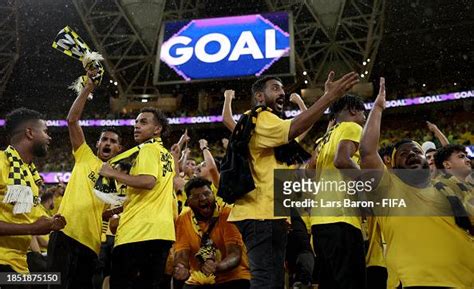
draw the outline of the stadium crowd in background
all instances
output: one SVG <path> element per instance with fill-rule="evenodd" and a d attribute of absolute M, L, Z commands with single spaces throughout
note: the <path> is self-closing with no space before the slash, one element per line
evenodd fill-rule
<path fill-rule="evenodd" d="M 96 87 L 90 80 L 72 105 L 67 118 L 70 146 L 61 139 L 54 148 L 42 115 L 34 111 L 22 108 L 14 110 L 5 118 L 10 144 L 0 154 L 0 272 L 26 272 L 40 271 L 61 272 L 61 284 L 49 288 L 113 288 L 257 289 L 310 288 L 318 283 L 319 289 L 410 288 L 474 288 L 474 186 L 471 162 L 467 157 L 466 145 L 473 144 L 472 119 L 461 123 L 423 121 L 416 129 L 398 124 L 396 130 L 380 128 L 386 99 L 385 80 L 381 78 L 379 91 L 374 105 L 367 117 L 362 98 L 346 94 L 359 81 L 356 72 L 337 78 L 331 71 L 326 82 L 324 95 L 308 108 L 296 93 L 287 97 L 281 79 L 274 77 L 259 78 L 251 88 L 257 104 L 236 123 L 232 118 L 233 91 L 226 91 L 223 112 L 224 123 L 231 133 L 205 136 L 188 129 L 169 138 L 168 121 L 162 112 L 155 108 L 141 109 L 132 134 L 124 134 L 113 128 L 103 129 L 98 139 L 87 139 L 80 125 L 88 94 Z M 274 169 L 315 168 L 314 180 L 350 181 L 365 178 L 364 170 L 370 170 L 373 197 L 407 199 L 409 210 L 395 208 L 369 212 L 334 208 L 329 215 L 319 215 L 310 210 L 286 217 L 278 216 L 274 210 Z M 37 172 L 72 171 L 68 185 L 46 187 Z M 303 111 L 293 119 L 285 119 L 284 106 L 289 100 Z M 327 127 L 317 126 L 329 107 L 331 121 Z M 341 195 L 333 194 L 332 198 L 342 201 L 348 191 Z M 174 140 L 168 150 L 162 141 Z M 8 285 L 4 288 L 24 288 L 19 285 Z M 36 168 L 33 162 L 44 163 Z"/>

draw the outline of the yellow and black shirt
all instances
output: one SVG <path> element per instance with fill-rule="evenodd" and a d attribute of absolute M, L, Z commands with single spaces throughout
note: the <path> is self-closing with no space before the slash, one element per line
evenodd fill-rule
<path fill-rule="evenodd" d="M 132 166 L 130 173 L 132 175 L 148 175 L 156 178 L 156 183 L 153 189 L 149 190 L 138 189 L 130 187 L 127 190 L 127 199 L 124 204 L 124 211 L 121 216 L 115 239 L 115 246 L 130 243 L 151 240 L 175 240 L 174 217 L 175 200 L 173 194 L 174 161 L 172 156 L 162 143 L 160 138 L 156 142 L 145 144 L 140 150 Z"/>
<path fill-rule="evenodd" d="M 0 236 L 0 264 L 9 266 L 17 272 L 24 273 L 28 272 L 28 267 L 26 259 L 26 255 L 31 242 L 32 237 L 27 235 L 15 236 Z M 6 204 L 2 202 L 7 190 L 8 177 L 9 171 L 9 162 L 4 152 L 0 150 L 0 221 L 18 224 L 30 224 L 36 221 L 41 216 L 46 214 L 36 204 L 30 213 L 18 214 L 13 214 L 13 204 Z M 27 173 L 26 180 L 30 183 L 35 199 L 38 199 L 39 190 L 29 169 L 25 169 Z"/>
<path fill-rule="evenodd" d="M 103 163 L 93 152 L 87 144 L 83 143 L 73 154 L 75 159 L 75 164 L 59 208 L 58 213 L 65 217 L 67 224 L 62 231 L 68 236 L 76 240 L 80 243 L 86 246 L 98 254 L 100 250 L 101 240 L 102 212 L 104 211 L 105 205 L 102 201 L 95 196 L 93 189 L 99 175 L 98 173 Z"/>

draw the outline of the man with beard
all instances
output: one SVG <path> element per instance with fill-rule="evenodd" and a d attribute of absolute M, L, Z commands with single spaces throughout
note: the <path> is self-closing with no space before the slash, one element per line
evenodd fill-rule
<path fill-rule="evenodd" d="M 93 82 L 89 76 L 89 81 L 75 100 L 71 107 L 67 118 L 69 134 L 75 160 L 75 164 L 58 212 L 66 217 L 68 224 L 63 230 L 51 234 L 48 246 L 48 272 L 61 272 L 61 285 L 51 285 L 50 288 L 92 288 L 92 280 L 101 244 L 102 213 L 106 206 L 94 193 L 94 185 L 99 175 L 99 171 L 103 163 L 115 156 L 121 150 L 120 135 L 116 129 L 108 128 L 103 130 L 96 144 L 97 153 L 94 153 L 85 140 L 84 134 L 79 122 L 88 97 L 95 87 Z M 88 75 L 92 76 L 90 71 Z"/>
<path fill-rule="evenodd" d="M 3 202 L 0 202 L 0 272 L 19 272 L 24 273 L 28 272 L 26 256 L 33 235 L 43 235 L 55 230 L 61 230 L 66 224 L 64 217 L 60 215 L 55 215 L 51 218 L 44 215 L 39 207 L 39 187 L 41 183 L 41 179 L 32 161 L 34 157 L 45 157 L 51 140 L 47 132 L 46 123 L 38 112 L 24 108 L 20 108 L 13 111 L 6 116 L 6 132 L 10 139 L 10 144 L 5 151 L 0 151 L 0 198 Z M 14 286 L 10 287 L 2 285 L 2 288 L 15 288 Z"/>
<path fill-rule="evenodd" d="M 235 222 L 241 233 L 248 253 L 250 267 L 252 275 L 251 284 L 251 289 L 284 288 L 284 268 L 285 250 L 287 242 L 287 225 L 284 218 L 274 216 L 274 184 L 273 173 L 274 169 L 284 169 L 289 167 L 283 162 L 276 159 L 275 148 L 287 144 L 310 128 L 314 123 L 322 117 L 324 112 L 333 101 L 341 97 L 354 85 L 358 82 L 357 73 L 350 73 L 345 75 L 340 79 L 334 82 L 334 72 L 331 72 L 325 84 L 325 93 L 307 110 L 292 119 L 285 120 L 279 117 L 283 111 L 285 99 L 285 93 L 281 79 L 274 77 L 266 77 L 258 79 L 252 86 L 252 94 L 258 104 L 270 108 L 273 112 L 266 110 L 258 113 L 254 129 L 248 146 L 250 154 L 248 159 L 254 182 L 256 188 L 236 201 L 229 217 L 229 221 Z"/>
<path fill-rule="evenodd" d="M 175 244 L 174 277 L 179 280 L 187 280 L 184 289 L 244 289 L 249 288 L 250 274 L 247 259 L 244 255 L 242 238 L 237 228 L 234 224 L 226 222 L 231 208 L 218 206 L 211 190 L 211 184 L 208 180 L 197 177 L 187 182 L 185 189 L 188 199 L 188 206 L 192 209 L 178 216 L 176 224 L 177 239 Z"/>
<path fill-rule="evenodd" d="M 375 190 L 369 194 L 374 201 L 397 200 L 397 205 L 388 206 L 384 208 L 378 206 L 373 209 L 378 215 L 377 221 L 387 244 L 386 257 L 387 268 L 389 273 L 387 289 L 396 287 L 401 283 L 402 288 L 473 288 L 474 282 L 474 249 L 472 241 L 465 229 L 460 227 L 453 216 L 453 209 L 445 196 L 435 189 L 431 182 L 429 168 L 421 147 L 418 143 L 410 140 L 403 140 L 394 145 L 391 170 L 387 169 L 377 152 L 377 147 L 379 142 L 382 113 L 385 108 L 385 85 L 382 77 L 381 84 L 383 90 L 377 97 L 364 129 L 360 143 L 361 168 L 370 170 L 369 179 L 373 178 L 372 186 Z M 406 206 L 400 206 L 401 199 L 405 202 Z"/>
<path fill-rule="evenodd" d="M 115 239 L 115 245 L 112 255 L 112 265 L 110 283 L 112 289 L 121 288 L 158 288 L 164 272 L 166 261 L 171 244 L 175 240 L 174 217 L 175 207 L 173 193 L 174 164 L 173 157 L 163 145 L 161 137 L 166 131 L 168 124 L 167 119 L 163 113 L 155 108 L 150 107 L 142 109 L 136 120 L 134 131 L 134 139 L 139 144 L 136 148 L 139 152 L 134 160 L 129 174 L 116 170 L 106 163 L 101 167 L 100 174 L 105 177 L 114 179 L 118 182 L 127 186 L 127 200 L 124 204 L 124 210 L 120 218 Z"/>

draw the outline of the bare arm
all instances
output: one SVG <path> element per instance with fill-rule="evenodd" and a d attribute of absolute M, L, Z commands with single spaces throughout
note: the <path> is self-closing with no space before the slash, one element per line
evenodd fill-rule
<path fill-rule="evenodd" d="M 338 145 L 335 156 L 334 161 L 334 166 L 345 176 L 351 179 L 354 179 L 359 176 L 360 167 L 352 160 L 352 156 L 356 153 L 359 144 L 349 140 L 342 140 Z"/>
<path fill-rule="evenodd" d="M 40 253 L 41 251 L 40 246 L 38 242 L 38 237 L 40 236 L 32 236 L 30 243 L 30 247 L 31 251 Z"/>
<path fill-rule="evenodd" d="M 224 93 L 224 104 L 222 113 L 223 121 L 224 125 L 232 132 L 237 124 L 233 118 L 232 111 L 232 106 L 231 108 L 232 101 L 235 97 L 235 91 L 233 90 L 226 90 Z"/>
<path fill-rule="evenodd" d="M 182 250 L 174 253 L 174 271 L 173 276 L 178 280 L 186 280 L 189 276 L 190 275 L 189 270 L 189 261 L 190 251 L 191 250 L 187 249 L 186 250 Z"/>
<path fill-rule="evenodd" d="M 383 172 L 384 168 L 384 164 L 377 151 L 380 137 L 380 132 L 382 113 L 385 108 L 385 82 L 384 78 L 380 78 L 380 88 L 379 92 L 364 128 L 361 139 L 359 149 L 361 160 L 361 169 L 371 169 Z M 381 173 L 377 174 L 375 183 L 378 184 L 382 175 Z"/>
<path fill-rule="evenodd" d="M 67 118 L 69 135 L 70 137 L 70 141 L 74 151 L 76 151 L 85 141 L 84 133 L 79 123 L 81 117 L 88 97 L 90 93 L 94 90 L 95 86 L 90 72 L 88 72 L 88 81 L 86 85 L 82 90 L 79 96 L 75 100 L 70 109 Z"/>
<path fill-rule="evenodd" d="M 156 183 L 156 177 L 149 175 L 139 175 L 133 176 L 114 169 L 107 163 L 104 163 L 99 173 L 101 175 L 108 178 L 112 178 L 118 181 L 118 182 L 137 189 L 152 190 Z"/>
<path fill-rule="evenodd" d="M 173 157 L 174 161 L 174 163 L 175 175 L 173 179 L 173 183 L 174 191 L 177 192 L 181 190 L 182 192 L 184 189 L 185 182 L 184 180 L 180 175 L 179 155 L 181 153 L 179 144 L 174 144 L 171 148 L 171 153 Z"/>
<path fill-rule="evenodd" d="M 207 259 L 203 265 L 202 264 L 201 270 L 204 274 L 208 275 L 233 269 L 239 265 L 241 258 L 242 251 L 240 246 L 233 244 L 226 244 L 226 248 L 227 256 L 220 262 L 216 262 L 212 259 Z"/>
<path fill-rule="evenodd" d="M 348 140 L 343 140 L 339 142 L 337 150 L 335 155 L 334 162 L 334 166 L 338 169 L 359 169 L 359 167 L 352 159 L 352 157 L 356 152 L 358 148 L 358 144 L 352 141 Z"/>
<path fill-rule="evenodd" d="M 185 148 L 182 152 L 182 155 L 180 160 L 179 161 L 179 166 L 181 171 L 184 171 L 184 168 L 186 164 L 188 157 L 190 153 L 190 149 L 189 148 Z"/>
<path fill-rule="evenodd" d="M 174 163 L 175 175 L 179 175 L 180 171 L 179 160 L 179 156 L 181 152 L 180 146 L 179 143 L 177 144 L 172 145 L 171 149 L 171 153 L 173 157 L 174 161 Z"/>
<path fill-rule="evenodd" d="M 42 236 L 36 236 L 36 240 L 38 244 L 40 247 L 41 248 L 47 248 L 48 246 L 48 240 Z"/>
<path fill-rule="evenodd" d="M 34 235 L 36 230 L 34 224 L 21 224 L 9 223 L 0 221 L 0 236 L 17 235 Z"/>
<path fill-rule="evenodd" d="M 345 75 L 340 79 L 334 82 L 334 72 L 331 71 L 325 84 L 325 94 L 320 98 L 307 110 L 292 119 L 288 138 L 291 140 L 302 134 L 312 126 L 316 121 L 320 119 L 324 112 L 330 105 L 335 100 L 341 97 L 355 85 L 359 81 L 356 73 L 352 72 Z"/>
<path fill-rule="evenodd" d="M 200 148 L 203 154 L 204 160 L 206 164 L 206 167 L 209 167 L 209 171 L 211 175 L 214 186 L 218 187 L 220 178 L 220 175 L 216 164 L 211 152 L 210 151 L 208 147 L 208 143 L 206 139 L 201 139 L 200 141 L 199 139 Z"/>
<path fill-rule="evenodd" d="M 241 260 L 242 252 L 242 248 L 239 246 L 235 244 L 226 244 L 226 248 L 227 256 L 221 262 L 217 263 L 216 268 L 216 272 L 221 272 L 231 270 L 235 268 L 240 264 Z"/>
<path fill-rule="evenodd" d="M 122 213 L 123 211 L 123 206 L 118 206 L 120 207 L 111 208 L 107 210 L 105 210 L 102 214 L 102 220 L 105 221 L 109 221 L 109 220 L 113 215 L 117 215 Z"/>
<path fill-rule="evenodd" d="M 61 230 L 66 224 L 65 218 L 59 215 L 56 215 L 51 218 L 43 216 L 31 224 L 21 224 L 9 223 L 0 221 L 0 236 L 19 235 L 41 235 L 48 234 L 52 231 Z"/>
<path fill-rule="evenodd" d="M 190 138 L 188 135 L 188 133 L 187 128 L 184 133 L 181 136 L 177 144 L 180 151 L 182 150 L 183 146 L 184 145 L 189 142 Z"/>
<path fill-rule="evenodd" d="M 307 110 L 307 108 L 305 104 L 300 95 L 296 93 L 292 93 L 290 96 L 290 102 L 291 102 L 297 105 L 302 112 Z M 302 134 L 299 136 L 299 140 L 302 141 L 306 136 L 309 132 L 311 130 L 312 126 Z"/>
<path fill-rule="evenodd" d="M 428 121 L 426 122 L 429 129 L 440 142 L 442 146 L 445 146 L 449 144 L 449 140 L 448 139 L 436 125 Z"/>

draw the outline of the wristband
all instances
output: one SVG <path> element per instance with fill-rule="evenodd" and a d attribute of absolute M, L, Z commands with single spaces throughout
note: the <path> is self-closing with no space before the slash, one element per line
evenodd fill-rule
<path fill-rule="evenodd" d="M 203 151 L 207 149 L 208 151 L 209 149 L 207 146 L 201 149 L 201 151 Z"/>

